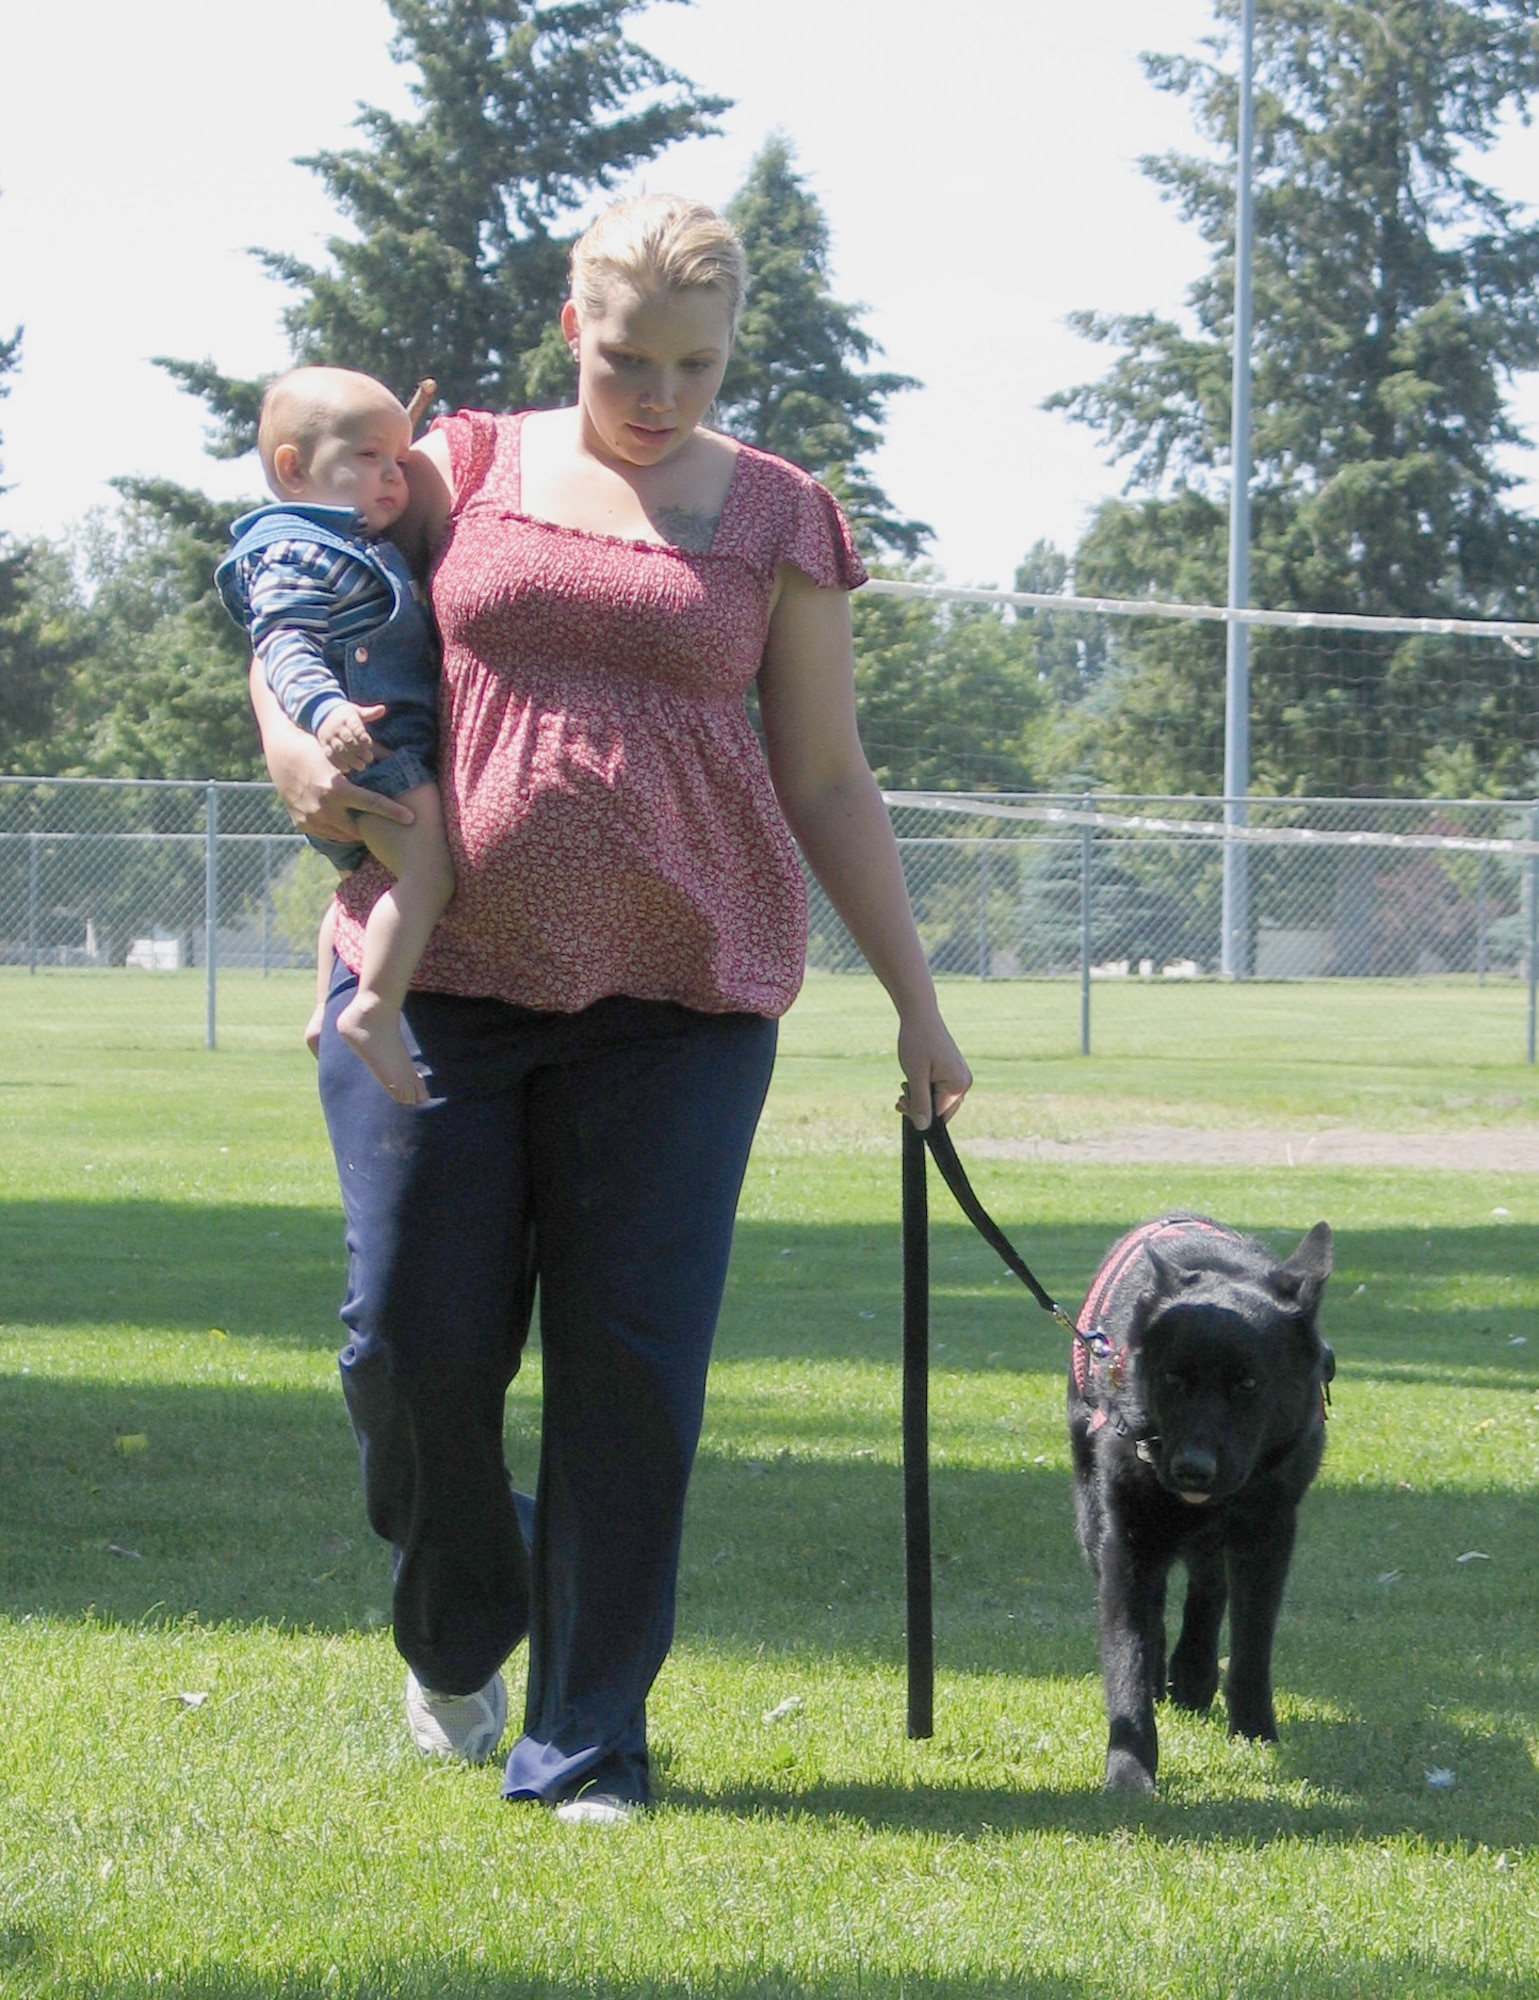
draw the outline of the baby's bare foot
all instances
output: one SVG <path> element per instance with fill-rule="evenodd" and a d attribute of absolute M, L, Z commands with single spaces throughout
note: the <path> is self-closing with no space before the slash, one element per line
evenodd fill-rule
<path fill-rule="evenodd" d="M 318 1057 L 319 1046 L 324 1020 L 325 1003 L 318 1000 L 304 1031 L 304 1041 L 312 1056 Z"/>
<path fill-rule="evenodd" d="M 359 992 L 338 1017 L 338 1033 L 399 1104 L 412 1105 L 428 1102 L 429 1092 L 404 1042 L 399 1012 L 374 995 Z"/>

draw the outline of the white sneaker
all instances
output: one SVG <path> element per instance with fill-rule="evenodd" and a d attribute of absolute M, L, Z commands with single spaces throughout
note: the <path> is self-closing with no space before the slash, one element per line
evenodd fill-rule
<path fill-rule="evenodd" d="M 561 1802 L 555 1809 L 555 1818 L 562 1823 L 607 1826 L 629 1824 L 638 1817 L 642 1809 L 637 1805 L 604 1793 L 591 1793 Z"/>
<path fill-rule="evenodd" d="M 507 1697 L 501 1674 L 495 1674 L 482 1689 L 466 1696 L 441 1695 L 425 1688 L 409 1670 L 405 1696 L 407 1718 L 416 1748 L 425 1755 L 450 1758 L 471 1763 L 484 1763 L 494 1757 L 507 1724 Z"/>

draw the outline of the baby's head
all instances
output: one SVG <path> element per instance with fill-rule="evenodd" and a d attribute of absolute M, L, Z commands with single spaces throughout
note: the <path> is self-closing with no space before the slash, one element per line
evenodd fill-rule
<path fill-rule="evenodd" d="M 258 448 L 269 488 L 279 500 L 353 509 L 370 534 L 381 534 L 399 517 L 407 501 L 406 464 L 411 444 L 411 424 L 403 405 L 382 383 L 364 374 L 334 367 L 299 367 L 274 380 L 264 396 L 259 419 Z"/>
<path fill-rule="evenodd" d="M 601 313 L 615 280 L 639 293 L 713 291 L 726 308 L 729 345 L 743 299 L 747 264 L 741 244 L 726 219 L 705 205 L 680 196 L 661 193 L 640 195 L 612 205 L 579 238 L 571 254 L 570 294 L 580 320 Z"/>

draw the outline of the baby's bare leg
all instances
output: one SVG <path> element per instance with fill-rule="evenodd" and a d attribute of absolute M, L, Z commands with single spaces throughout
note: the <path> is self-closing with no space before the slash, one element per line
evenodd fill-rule
<path fill-rule="evenodd" d="M 437 786 L 421 786 L 402 795 L 401 802 L 415 813 L 411 826 L 367 814 L 359 814 L 360 838 L 397 879 L 373 907 L 366 925 L 358 993 L 338 1017 L 338 1031 L 399 1103 L 425 1103 L 428 1093 L 405 1045 L 400 1015 L 413 976 L 433 930 L 454 891 L 453 871 L 443 826 L 441 803 Z"/>
<path fill-rule="evenodd" d="M 318 1051 L 334 956 L 335 902 L 328 904 L 320 923 L 317 941 L 317 988 L 314 1008 L 304 1033 L 305 1043 L 314 1057 Z"/>

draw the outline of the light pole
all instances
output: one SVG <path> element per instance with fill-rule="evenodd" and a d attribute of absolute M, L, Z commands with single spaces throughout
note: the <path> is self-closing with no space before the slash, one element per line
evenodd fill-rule
<path fill-rule="evenodd" d="M 1231 477 L 1225 715 L 1224 804 L 1221 971 L 1225 977 L 1244 979 L 1250 963 L 1246 847 L 1230 830 L 1245 827 L 1249 772 L 1249 684 L 1248 627 L 1232 615 L 1249 604 L 1250 589 L 1250 477 L 1252 268 L 1252 159 L 1254 147 L 1253 65 L 1254 0 L 1242 0 L 1238 122 L 1232 384 Z"/>

